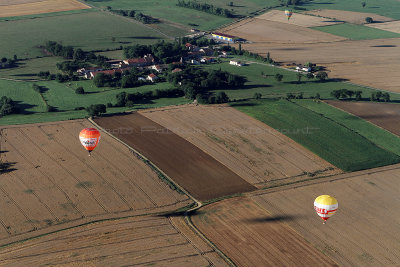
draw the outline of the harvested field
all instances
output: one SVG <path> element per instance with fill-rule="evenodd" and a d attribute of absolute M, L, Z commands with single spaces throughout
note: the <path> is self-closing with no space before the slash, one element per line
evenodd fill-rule
<path fill-rule="evenodd" d="M 328 42 L 335 42 L 345 40 L 347 39 L 345 38 L 303 27 L 292 24 L 284 23 L 256 18 L 252 18 L 238 22 L 220 30 L 221 32 L 243 38 L 252 42 L 271 43 L 305 43 Z"/>
<path fill-rule="evenodd" d="M 107 217 L 126 216 L 130 214 L 142 214 L 152 212 L 174 210 L 192 203 L 187 196 L 172 190 L 143 162 L 139 160 L 124 146 L 107 135 L 103 133 L 101 142 L 90 158 L 80 144 L 78 136 L 81 129 L 93 126 L 86 120 L 75 121 L 0 128 L 1 132 L 0 149 L 1 162 L 9 164 L 9 168 L 2 173 L 0 181 L 0 205 L 3 211 L 0 216 L 0 244 L 6 244 L 14 240 L 26 238 L 69 226 Z"/>
<path fill-rule="evenodd" d="M 178 184 L 199 200 L 203 201 L 228 195 L 250 191 L 256 188 L 244 180 L 225 166 L 189 142 L 175 134 L 173 130 L 168 129 L 137 113 L 132 114 L 99 118 L 94 121 L 106 129 L 110 129 L 116 137 L 123 141 L 146 157 Z"/>
<path fill-rule="evenodd" d="M 226 106 L 206 106 L 184 105 L 184 106 L 146 110 L 139 112 L 144 116 L 161 125 L 168 128 L 217 160 L 248 182 L 258 187 L 269 186 L 276 184 L 290 182 L 309 177 L 303 173 L 315 173 L 316 175 L 337 173 L 339 169 L 327 170 L 333 166 L 307 150 L 276 130 L 261 122 L 233 108 Z"/>
<path fill-rule="evenodd" d="M 350 113 L 355 115 L 370 122 L 399 136 L 400 136 L 400 105 L 398 104 L 381 103 L 361 102 L 332 101 L 326 101 L 326 103 Z"/>
<path fill-rule="evenodd" d="M 56 12 L 65 11 L 85 9 L 89 9 L 90 7 L 76 0 L 46 0 L 40 1 L 24 0 L 10 1 L 6 0 L 6 1 L 0 4 L 1 7 L 0 12 L 0 17 L 7 17 L 28 15 L 37 14 Z"/>
<path fill-rule="evenodd" d="M 93 224 L 71 229 L 29 241 L 9 246 L 0 250 L 1 266 L 129 266 L 133 265 L 148 266 L 228 266 L 204 241 L 198 238 L 189 239 L 186 234 L 187 230 L 183 231 L 175 225 L 178 218 L 171 219 L 162 217 L 139 217 Z"/>
<path fill-rule="evenodd" d="M 237 198 L 222 201 L 202 208 L 198 213 L 192 216 L 192 220 L 196 227 L 201 231 L 238 266 L 336 266 L 335 262 L 304 241 L 302 237 L 281 221 L 290 220 L 292 216 L 272 216 L 267 212 L 255 204 L 252 200 L 245 198 Z"/>
<path fill-rule="evenodd" d="M 394 38 L 392 39 L 366 40 L 335 42 L 331 43 L 297 44 L 283 44 L 263 43 L 243 44 L 242 47 L 247 50 L 265 55 L 269 51 L 273 59 L 282 63 L 300 63 L 311 62 L 324 66 L 328 69 L 330 78 L 334 78 L 347 79 L 354 83 L 367 86 L 384 89 L 395 92 L 400 92 L 400 77 L 397 72 L 400 67 L 400 38 Z"/>
<path fill-rule="evenodd" d="M 374 28 L 379 29 L 396 33 L 400 33 L 400 21 L 390 21 L 392 22 L 376 23 L 366 24 L 366 26 Z"/>
<path fill-rule="evenodd" d="M 307 185 L 292 186 L 288 189 L 278 189 L 270 193 L 258 193 L 251 198 L 274 216 L 290 217 L 286 223 L 316 248 L 321 251 L 342 266 L 400 266 L 400 217 L 398 212 L 400 205 L 399 189 L 400 185 L 400 164 L 376 169 L 348 174 L 344 174 L 327 178 L 322 180 L 312 181 Z M 338 212 L 324 225 L 313 209 L 313 202 L 316 197 L 323 194 L 333 195 L 339 202 Z"/>
<path fill-rule="evenodd" d="M 339 20 L 339 22 L 321 17 L 306 15 L 298 13 L 293 13 L 292 17 L 288 20 L 284 12 L 285 11 L 277 10 L 272 10 L 268 12 L 256 17 L 257 19 L 261 19 L 283 23 L 285 23 L 299 26 L 304 27 L 309 27 L 326 26 L 341 23 Z"/>
<path fill-rule="evenodd" d="M 340 10 L 320 9 L 318 10 L 314 10 L 303 12 L 303 14 L 308 14 L 323 17 L 337 20 L 355 24 L 364 24 L 366 23 L 365 18 L 367 17 L 371 17 L 374 21 L 379 22 L 384 22 L 391 21 L 394 19 L 387 17 L 383 16 L 372 13 L 365 13 L 348 11 Z"/>

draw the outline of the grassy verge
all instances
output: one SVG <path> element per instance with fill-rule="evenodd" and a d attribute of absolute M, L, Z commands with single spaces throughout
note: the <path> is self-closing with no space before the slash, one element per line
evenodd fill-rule
<path fill-rule="evenodd" d="M 270 100 L 264 99 L 262 100 L 247 101 L 232 104 L 232 106 L 245 113 L 271 126 L 289 137 L 303 146 L 344 171 L 353 171 L 372 168 L 396 163 L 400 161 L 400 157 L 392 152 L 379 147 L 363 136 L 338 123 L 297 104 L 286 100 Z"/>
<path fill-rule="evenodd" d="M 321 31 L 335 35 L 344 37 L 348 38 L 352 40 L 365 40 L 372 39 L 395 38 L 399 38 L 400 34 L 383 30 L 378 29 L 365 26 L 345 23 L 339 24 L 327 26 L 317 27 L 313 27 L 313 29 Z"/>

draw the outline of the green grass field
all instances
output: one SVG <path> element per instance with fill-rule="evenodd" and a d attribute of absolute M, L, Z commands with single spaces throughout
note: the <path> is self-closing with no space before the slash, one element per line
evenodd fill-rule
<path fill-rule="evenodd" d="M 322 102 L 319 103 L 311 100 L 295 100 L 294 102 L 299 105 L 308 109 L 336 122 L 353 131 L 363 136 L 378 146 L 394 153 L 400 156 L 400 139 L 399 137 L 372 124 L 360 118 L 348 113 Z"/>
<path fill-rule="evenodd" d="M 44 87 L 44 92 L 42 93 L 47 104 L 57 108 L 57 112 L 47 113 L 45 104 L 39 94 L 33 90 L 32 86 L 34 82 L 0 80 L 0 97 L 5 96 L 11 97 L 21 109 L 21 114 L 10 115 L 0 118 L 0 125 L 29 123 L 50 121 L 65 120 L 77 118 L 82 118 L 87 116 L 86 111 L 75 111 L 75 107 L 86 107 L 92 104 L 105 104 L 110 103 L 115 104 L 116 100 L 116 94 L 122 92 L 132 93 L 150 91 L 158 89 L 168 89 L 172 87 L 169 83 L 160 83 L 133 88 L 116 89 L 108 88 L 98 88 L 93 85 L 92 81 L 81 81 L 65 83 L 59 83 L 55 81 L 41 81 L 35 83 Z M 137 104 L 132 108 L 125 107 L 121 108 L 109 108 L 107 113 L 112 113 L 121 112 L 126 110 L 182 104 L 191 102 L 183 98 L 159 99 L 152 100 L 148 103 L 143 103 Z M 83 95 L 79 95 L 75 93 L 75 89 L 81 85 L 87 93 Z"/>
<path fill-rule="evenodd" d="M 339 168 L 346 171 L 353 171 L 365 169 L 392 164 L 400 162 L 400 156 L 379 147 L 366 138 L 336 122 L 326 118 L 306 108 L 286 100 L 254 100 L 250 101 L 233 103 L 232 106 L 245 113 L 265 123 L 278 130 L 303 146 Z"/>
<path fill-rule="evenodd" d="M 153 17 L 167 20 L 187 26 L 203 30 L 209 30 L 217 28 L 224 24 L 231 22 L 232 19 L 214 15 L 191 9 L 176 6 L 177 0 L 137 0 L 133 1 L 129 0 L 116 0 L 112 1 L 89 1 L 88 3 L 104 9 L 108 6 L 110 6 L 114 9 L 131 9 Z M 228 0 L 225 4 L 229 2 Z"/>
<path fill-rule="evenodd" d="M 319 93 L 322 99 L 333 99 L 330 95 L 331 91 L 345 88 L 349 90 L 359 90 L 363 92 L 363 97 L 369 97 L 372 91 L 372 90 L 359 86 L 335 81 L 329 81 L 321 83 L 316 80 L 309 80 L 304 76 L 299 84 L 297 81 L 297 72 L 285 70 L 280 68 L 270 66 L 263 63 L 253 63 L 246 66 L 239 67 L 231 65 L 227 62 L 220 64 L 203 65 L 203 68 L 210 69 L 221 69 L 234 74 L 245 76 L 248 80 L 243 89 L 227 90 L 219 90 L 221 91 L 225 91 L 231 99 L 238 99 L 253 98 L 255 93 L 261 93 L 263 97 L 286 97 L 286 93 L 298 93 L 303 92 L 305 97 L 312 97 Z M 283 75 L 283 80 L 280 82 L 276 81 L 274 76 L 277 72 Z M 400 99 L 400 94 L 395 94 L 391 94 L 392 99 Z M 262 71 L 267 76 L 265 77 L 261 76 Z M 239 57 L 235 57 L 245 62 L 247 60 L 243 60 Z"/>
<path fill-rule="evenodd" d="M 64 45 L 71 45 L 75 47 L 79 47 L 85 50 L 95 50 L 113 48 L 140 43 L 143 44 L 149 44 L 154 43 L 165 38 L 165 37 L 156 31 L 133 20 L 103 12 L 88 12 L 61 16 L 12 21 L 6 21 L 0 22 L 0 36 L 2 37 L 0 41 L 0 56 L 11 57 L 15 54 L 20 58 L 32 58 L 43 54 L 36 46 L 44 44 L 46 41 L 51 40 L 60 42 Z M 112 37 L 116 38 L 115 42 L 112 41 Z"/>
<path fill-rule="evenodd" d="M 395 19 L 400 19 L 400 1 L 396 0 L 372 0 L 360 1 L 338 0 L 313 0 L 301 5 L 302 8 L 306 8 L 308 10 L 319 9 L 323 9 L 344 10 L 357 12 L 372 13 L 388 17 Z M 363 8 L 361 4 L 362 2 L 366 2 L 366 6 Z"/>
<path fill-rule="evenodd" d="M 385 38 L 399 38 L 400 34 L 383 30 L 378 29 L 365 26 L 345 23 L 339 24 L 327 26 L 319 27 L 313 27 L 312 29 L 318 30 L 324 32 L 339 36 L 345 37 L 354 40 L 382 39 Z"/>

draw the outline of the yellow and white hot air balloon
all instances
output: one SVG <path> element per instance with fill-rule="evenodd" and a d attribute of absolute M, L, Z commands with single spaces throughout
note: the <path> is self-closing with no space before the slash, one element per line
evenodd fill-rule
<path fill-rule="evenodd" d="M 334 197 L 327 195 L 321 195 L 316 198 L 314 202 L 314 208 L 318 215 L 324 220 L 324 225 L 328 219 L 333 215 L 334 215 L 338 208 L 338 202 Z"/>

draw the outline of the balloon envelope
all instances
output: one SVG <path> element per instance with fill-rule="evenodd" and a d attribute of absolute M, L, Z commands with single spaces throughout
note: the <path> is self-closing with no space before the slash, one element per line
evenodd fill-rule
<path fill-rule="evenodd" d="M 285 10 L 285 15 L 287 16 L 288 20 L 289 20 L 292 15 L 292 11 L 288 10 Z"/>
<path fill-rule="evenodd" d="M 84 148 L 90 152 L 95 148 L 100 140 L 100 133 L 97 129 L 93 128 L 85 128 L 80 132 L 79 137 L 81 143 L 84 147 Z"/>
<path fill-rule="evenodd" d="M 327 195 L 321 195 L 316 198 L 314 202 L 314 208 L 318 215 L 325 221 L 329 219 L 332 215 L 334 215 L 337 210 L 338 206 L 338 202 L 337 201 L 334 197 Z"/>

